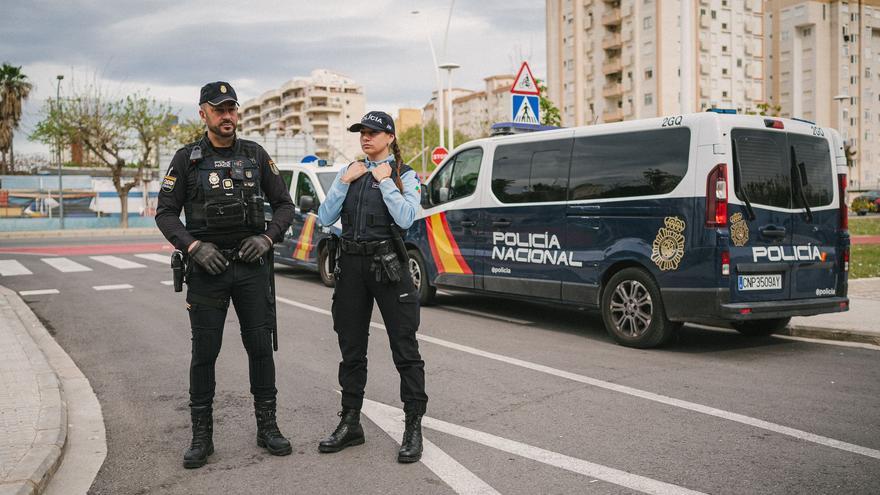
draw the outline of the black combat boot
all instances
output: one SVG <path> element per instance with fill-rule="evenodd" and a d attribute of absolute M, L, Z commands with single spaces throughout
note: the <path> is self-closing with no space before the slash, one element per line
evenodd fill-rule
<path fill-rule="evenodd" d="M 212 438 L 213 429 L 212 406 L 192 406 L 191 412 L 193 437 L 190 448 L 185 452 L 183 466 L 188 469 L 198 468 L 205 465 L 208 457 L 214 452 L 214 448 Z"/>
<path fill-rule="evenodd" d="M 338 452 L 347 447 L 363 444 L 365 442 L 364 433 L 359 421 L 360 419 L 360 411 L 355 409 L 344 409 L 337 414 L 341 417 L 341 421 L 331 436 L 323 440 L 319 444 L 319 451 L 323 453 L 329 453 Z"/>
<path fill-rule="evenodd" d="M 254 401 L 257 429 L 257 444 L 259 447 L 266 448 L 271 455 L 282 456 L 291 454 L 292 450 L 291 444 L 281 433 L 277 425 L 276 418 L 276 402 L 274 399 L 267 401 Z"/>
<path fill-rule="evenodd" d="M 411 463 L 419 461 L 422 455 L 423 445 L 421 426 L 422 414 L 407 413 L 405 420 L 405 428 L 401 445 L 397 459 L 399 463 Z"/>

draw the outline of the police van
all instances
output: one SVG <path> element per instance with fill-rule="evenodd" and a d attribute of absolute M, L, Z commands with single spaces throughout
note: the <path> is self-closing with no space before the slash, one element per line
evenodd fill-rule
<path fill-rule="evenodd" d="M 407 233 L 410 270 L 424 304 L 432 303 L 437 287 L 464 290 L 599 309 L 608 332 L 620 345 L 650 347 L 665 343 L 684 322 L 727 323 L 746 335 L 768 334 L 786 327 L 792 316 L 848 311 L 847 284 L 850 245 L 845 201 L 846 167 L 841 138 L 836 131 L 799 120 L 710 112 L 487 138 L 460 145 L 429 177 L 422 192 L 423 215 Z"/>
<path fill-rule="evenodd" d="M 318 272 L 323 283 L 328 286 L 333 286 L 333 275 L 329 271 L 326 240 L 331 233 L 340 234 L 342 229 L 339 221 L 330 226 L 323 226 L 318 222 L 317 211 L 339 170 L 345 167 L 345 164 L 328 164 L 323 159 L 307 163 L 287 164 L 277 164 L 281 175 L 288 187 L 295 206 L 294 218 L 290 227 L 285 234 L 284 241 L 274 246 L 275 261 L 285 265 L 301 267 Z"/>

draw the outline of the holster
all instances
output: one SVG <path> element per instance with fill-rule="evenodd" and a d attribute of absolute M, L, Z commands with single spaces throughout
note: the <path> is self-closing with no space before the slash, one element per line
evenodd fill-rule
<path fill-rule="evenodd" d="M 339 237 L 335 234 L 330 234 L 327 240 L 328 272 L 335 275 L 337 267 L 337 263 L 340 247 Z"/>
<path fill-rule="evenodd" d="M 381 282 L 396 283 L 400 281 L 401 279 L 403 268 L 402 264 L 399 259 L 397 253 L 393 252 L 388 252 L 375 256 L 374 261 L 380 266 L 384 276 Z M 379 279 L 379 270 L 377 270 L 377 279 Z"/>
<path fill-rule="evenodd" d="M 185 258 L 183 252 L 179 250 L 175 250 L 171 256 L 171 266 L 173 277 L 173 286 L 175 292 L 182 292 L 183 284 L 185 280 Z"/>

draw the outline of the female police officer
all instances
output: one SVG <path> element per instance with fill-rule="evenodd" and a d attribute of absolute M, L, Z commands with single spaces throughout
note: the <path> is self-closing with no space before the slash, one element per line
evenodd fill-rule
<path fill-rule="evenodd" d="M 416 333 L 419 323 L 418 296 L 408 272 L 401 233 L 411 225 L 419 208 L 419 180 L 414 171 L 403 163 L 396 140 L 394 122 L 385 112 L 369 112 L 357 123 L 349 127 L 350 132 L 360 132 L 360 144 L 367 158 L 364 162 L 353 162 L 339 172 L 318 212 L 321 223 L 329 226 L 341 217 L 342 227 L 335 291 L 333 296 L 332 313 L 342 357 L 338 375 L 342 393 L 341 421 L 332 435 L 318 444 L 320 452 L 337 452 L 347 447 L 364 443 L 364 433 L 359 421 L 367 375 L 367 350 L 370 321 L 374 299 L 378 304 L 388 333 L 393 359 L 400 376 L 400 393 L 406 415 L 404 435 L 397 462 L 407 463 L 419 461 L 422 451 L 421 420 L 427 401 L 424 383 L 424 364 L 419 353 Z"/>

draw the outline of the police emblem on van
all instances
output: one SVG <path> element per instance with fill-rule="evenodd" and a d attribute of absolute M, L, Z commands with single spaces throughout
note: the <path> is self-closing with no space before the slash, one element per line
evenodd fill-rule
<path fill-rule="evenodd" d="M 738 247 L 744 246 L 749 241 L 749 229 L 747 224 L 743 218 L 742 213 L 737 212 L 730 217 L 731 226 L 730 227 L 730 234 L 733 244 Z"/>
<path fill-rule="evenodd" d="M 685 221 L 675 217 L 666 217 L 664 220 L 665 227 L 661 227 L 652 245 L 652 251 L 651 260 L 663 271 L 665 271 L 677 269 L 684 255 L 684 249 L 685 239 L 683 235 L 686 225 Z"/>

